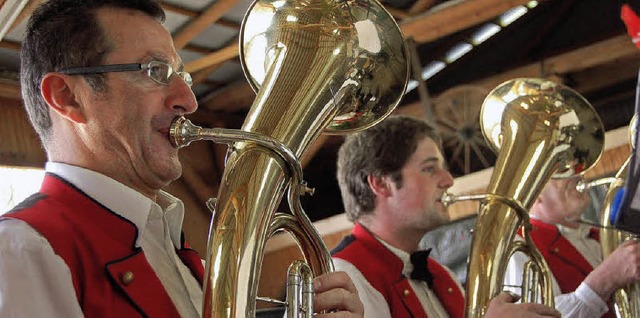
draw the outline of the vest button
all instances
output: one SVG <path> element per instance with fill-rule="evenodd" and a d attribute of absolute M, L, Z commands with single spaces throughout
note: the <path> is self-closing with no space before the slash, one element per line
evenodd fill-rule
<path fill-rule="evenodd" d="M 120 277 L 121 281 L 124 285 L 128 285 L 132 283 L 134 279 L 134 276 L 133 272 L 129 271 L 125 271 L 127 272 L 122 273 Z"/>
<path fill-rule="evenodd" d="M 453 290 L 450 286 L 447 290 L 447 293 L 452 294 Z"/>
<path fill-rule="evenodd" d="M 559 251 L 559 248 L 555 247 L 557 248 L 554 248 L 553 252 L 556 253 L 560 252 Z"/>
<path fill-rule="evenodd" d="M 407 289 L 406 289 L 403 291 L 403 295 L 406 297 L 410 295 L 410 291 Z"/>

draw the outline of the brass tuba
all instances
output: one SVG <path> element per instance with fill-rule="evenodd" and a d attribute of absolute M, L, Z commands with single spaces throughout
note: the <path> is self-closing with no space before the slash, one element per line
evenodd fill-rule
<path fill-rule="evenodd" d="M 543 304 L 554 307 L 550 272 L 542 256 L 533 244 L 529 235 L 528 211 L 544 185 L 552 176 L 559 177 L 581 174 L 595 164 L 602 154 L 604 142 L 604 130 L 600 119 L 594 109 L 581 95 L 569 88 L 543 79 L 519 78 L 504 82 L 491 91 L 484 101 L 481 111 L 481 127 L 485 137 L 493 149 L 499 153 L 484 199 L 481 203 L 474 231 L 468 267 L 466 291 L 466 317 L 483 317 L 491 299 L 502 291 L 505 271 L 508 261 L 513 253 L 520 251 L 530 255 L 534 262 L 528 265 L 535 284 L 541 288 Z M 518 227 L 523 227 L 524 241 L 513 241 Z M 523 290 L 523 302 L 526 295 Z"/>
<path fill-rule="evenodd" d="M 337 134 L 364 129 L 378 123 L 393 110 L 402 97 L 408 82 L 409 67 L 406 48 L 399 28 L 392 16 L 376 0 L 257 0 L 250 7 L 244 18 L 240 33 L 240 57 L 246 77 L 257 94 L 241 130 L 219 129 L 202 129 L 181 118 L 172 125 L 171 137 L 175 146 L 182 147 L 195 140 L 210 140 L 229 144 L 225 169 L 214 208 L 215 212 L 211 224 L 206 260 L 203 315 L 207 317 L 255 317 L 257 288 L 266 240 L 276 232 L 282 230 L 290 232 L 299 244 L 307 263 L 296 262 L 290 268 L 287 291 L 287 316 L 293 317 L 299 314 L 312 318 L 312 278 L 333 270 L 329 252 L 301 207 L 299 196 L 310 191 L 302 180 L 302 171 L 299 160 L 323 131 Z M 287 188 L 291 213 L 275 213 Z"/>

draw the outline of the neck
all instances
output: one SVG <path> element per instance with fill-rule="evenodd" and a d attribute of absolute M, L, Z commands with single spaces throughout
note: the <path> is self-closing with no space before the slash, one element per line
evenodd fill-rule
<path fill-rule="evenodd" d="M 394 227 L 389 223 L 377 221 L 373 221 L 367 222 L 363 220 L 360 223 L 378 238 L 393 246 L 406 252 L 411 253 L 419 249 L 419 243 L 425 233 L 421 231 L 413 231 Z"/>

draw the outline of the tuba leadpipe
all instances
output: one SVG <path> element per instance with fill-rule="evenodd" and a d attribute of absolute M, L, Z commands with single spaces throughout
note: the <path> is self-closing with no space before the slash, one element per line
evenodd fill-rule
<path fill-rule="evenodd" d="M 246 77 L 256 93 L 256 97 L 240 130 L 207 129 L 194 126 L 185 120 L 177 120 L 170 132 L 175 145 L 185 145 L 194 140 L 208 140 L 228 144 L 229 148 L 217 197 L 213 204 L 214 211 L 209 234 L 205 269 L 203 317 L 255 317 L 257 299 L 286 304 L 288 317 L 312 317 L 312 278 L 333 270 L 329 252 L 301 206 L 300 195 L 311 191 L 303 181 L 299 161 L 322 132 L 340 134 L 367 128 L 384 119 L 398 104 L 407 85 L 409 72 L 406 47 L 400 29 L 391 15 L 376 0 L 322 0 L 304 1 L 256 0 L 249 8 L 242 23 L 240 33 L 240 60 Z M 294 262 L 289 268 L 286 301 L 279 301 L 257 297 L 257 289 L 266 242 L 275 232 L 288 231 L 301 248 L 306 263 Z M 275 212 L 286 189 L 291 213 Z"/>
<path fill-rule="evenodd" d="M 520 78 L 508 81 L 493 89 L 483 103 L 481 111 L 481 128 L 485 137 L 498 156 L 487 190 L 494 197 L 483 201 L 480 207 L 474 231 L 468 267 L 466 294 L 466 317 L 483 317 L 491 299 L 502 291 L 505 272 L 508 260 L 515 251 L 525 251 L 522 245 L 526 244 L 535 263 L 531 264 L 538 273 L 543 304 L 554 307 L 550 273 L 544 259 L 532 243 L 529 234 L 528 212 L 544 185 L 552 175 L 559 177 L 580 174 L 591 168 L 602 154 L 604 134 L 602 123 L 592 106 L 581 96 L 570 88 L 541 79 Z M 513 242 L 516 232 L 522 226 L 524 241 Z M 501 198 L 509 198 L 518 204 L 511 204 Z"/>

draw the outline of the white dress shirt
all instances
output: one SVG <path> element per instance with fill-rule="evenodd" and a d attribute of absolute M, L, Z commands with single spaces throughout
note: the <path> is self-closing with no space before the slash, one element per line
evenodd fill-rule
<path fill-rule="evenodd" d="M 364 318 L 378 318 L 391 317 L 390 309 L 383 295 L 371 285 L 360 271 L 351 263 L 345 260 L 338 258 L 333 258 L 334 266 L 337 271 L 344 271 L 349 275 L 357 289 L 360 298 L 364 306 L 365 311 Z M 402 272 L 409 280 L 410 285 L 416 294 L 422 305 L 428 317 L 432 318 L 445 317 L 450 317 L 436 295 L 428 286 L 426 282 L 419 280 L 414 280 L 409 278 L 413 268 L 410 258 L 410 254 L 394 247 L 381 240 L 376 238 L 395 255 L 402 260 L 404 265 Z M 455 275 L 445 268 L 453 278 Z M 458 286 L 462 291 L 462 286 Z"/>
<path fill-rule="evenodd" d="M 555 277 L 552 276 L 552 286 L 556 308 L 562 315 L 562 317 L 574 317 L 578 318 L 600 317 L 609 310 L 606 301 L 602 300 L 588 285 L 582 282 L 574 292 L 562 294 Z M 590 227 L 583 225 L 576 229 L 571 228 L 560 225 L 556 225 L 560 232 L 594 268 L 603 261 L 600 246 L 596 240 L 589 238 L 590 231 Z M 518 252 L 509 261 L 505 275 L 504 285 L 521 286 L 523 269 L 525 263 L 529 258 L 522 253 Z M 520 288 L 505 287 L 505 289 L 513 292 L 517 294 L 521 293 Z M 518 235 L 518 239 L 523 240 Z"/>
<path fill-rule="evenodd" d="M 63 178 L 104 206 L 135 224 L 138 229 L 139 234 L 135 245 L 142 248 L 149 263 L 157 275 L 182 317 L 201 317 L 202 290 L 200 285 L 180 259 L 174 249 L 180 248 L 181 229 L 184 216 L 184 207 L 181 201 L 165 192 L 160 192 L 156 203 L 130 188 L 108 177 L 89 170 L 65 164 L 48 162 L 45 170 Z M 47 240 L 27 224 L 20 220 L 0 218 L 0 317 L 82 317 L 69 269 L 61 257 L 56 254 Z"/>

